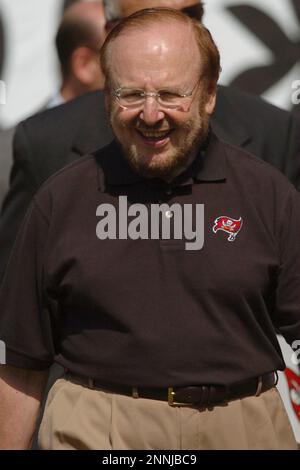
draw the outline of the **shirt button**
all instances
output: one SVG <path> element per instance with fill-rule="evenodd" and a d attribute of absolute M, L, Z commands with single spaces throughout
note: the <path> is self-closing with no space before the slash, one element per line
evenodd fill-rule
<path fill-rule="evenodd" d="M 167 195 L 171 195 L 172 193 L 172 188 L 167 188 L 166 187 L 165 192 Z"/>
<path fill-rule="evenodd" d="M 172 211 L 169 210 L 165 212 L 165 216 L 169 219 L 173 217 L 173 215 Z"/>

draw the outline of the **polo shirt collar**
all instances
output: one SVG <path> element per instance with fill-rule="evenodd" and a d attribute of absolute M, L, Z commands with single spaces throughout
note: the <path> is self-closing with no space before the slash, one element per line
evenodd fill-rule
<path fill-rule="evenodd" d="M 227 168 L 227 163 L 226 152 L 223 144 L 213 132 L 211 132 L 209 142 L 207 147 L 202 154 L 202 158 L 199 159 L 199 164 L 195 179 L 199 181 L 217 181 L 226 180 Z"/>
<path fill-rule="evenodd" d="M 173 187 L 189 185 L 194 183 L 194 181 L 220 181 L 226 179 L 226 155 L 224 147 L 214 133 L 211 131 L 207 146 L 203 149 L 200 149 L 198 154 L 193 163 L 181 174 L 168 184 Z M 110 144 L 94 154 L 98 165 L 98 182 L 99 190 L 104 191 L 106 186 L 130 185 L 146 180 L 132 169 L 122 154 L 122 149 L 115 140 Z M 165 185 L 165 182 L 160 183 Z"/>

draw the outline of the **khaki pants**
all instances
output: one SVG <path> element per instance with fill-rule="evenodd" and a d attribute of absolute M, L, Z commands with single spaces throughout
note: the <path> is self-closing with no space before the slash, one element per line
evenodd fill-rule
<path fill-rule="evenodd" d="M 57 449 L 129 450 L 180 450 L 263 449 L 267 450 L 288 449 L 297 449 L 297 445 L 286 413 L 277 389 L 273 388 L 257 397 L 251 397 L 233 401 L 225 406 L 217 406 L 210 410 L 202 410 L 185 407 L 170 407 L 167 402 L 125 396 L 88 388 L 71 382 L 62 378 L 55 383 L 49 393 L 39 434 L 39 449 Z"/>

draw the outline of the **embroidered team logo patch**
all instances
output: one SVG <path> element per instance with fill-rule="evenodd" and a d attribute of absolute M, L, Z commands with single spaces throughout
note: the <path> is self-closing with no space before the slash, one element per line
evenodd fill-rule
<path fill-rule="evenodd" d="M 225 232 L 229 234 L 228 239 L 228 241 L 234 241 L 235 239 L 242 227 L 243 221 L 241 217 L 238 220 L 236 219 L 231 218 L 227 216 L 221 216 L 215 219 L 213 229 L 212 229 L 214 233 L 216 233 L 220 230 Z"/>

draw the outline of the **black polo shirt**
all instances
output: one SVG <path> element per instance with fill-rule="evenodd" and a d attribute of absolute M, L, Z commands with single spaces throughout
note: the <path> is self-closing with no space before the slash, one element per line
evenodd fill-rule
<path fill-rule="evenodd" d="M 264 162 L 212 137 L 208 149 L 200 153 L 191 167 L 170 184 L 141 178 L 131 170 L 114 143 L 93 155 L 85 157 L 62 170 L 46 182 L 35 197 L 18 236 L 2 286 L 0 300 L 0 338 L 7 344 L 7 363 L 21 368 L 46 369 L 55 361 L 76 373 L 97 378 L 105 384 L 158 387 L 204 384 L 228 384 L 276 369 L 284 369 L 284 364 L 276 336 L 277 330 L 291 343 L 300 337 L 300 196 L 281 174 Z M 119 237 L 101 240 L 97 234 L 100 207 L 114 207 L 118 215 L 120 196 L 127 197 L 128 208 L 137 203 L 150 209 L 153 204 L 178 204 L 182 207 L 204 208 L 204 223 L 194 229 L 203 231 L 204 241 L 202 249 L 186 250 L 186 239 L 175 239 L 172 229 L 170 239 L 138 239 Z M 172 210 L 163 212 L 162 217 L 172 218 Z"/>

